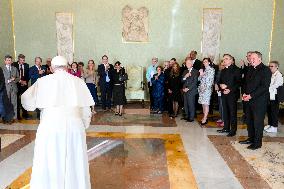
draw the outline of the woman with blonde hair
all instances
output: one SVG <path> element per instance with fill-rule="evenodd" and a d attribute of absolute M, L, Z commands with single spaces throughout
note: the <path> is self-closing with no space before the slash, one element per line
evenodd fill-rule
<path fill-rule="evenodd" d="M 89 60 L 87 66 L 86 71 L 84 71 L 84 73 L 83 77 L 85 80 L 87 86 L 92 96 L 95 103 L 96 105 L 98 100 L 97 93 L 97 85 L 98 79 L 97 74 L 95 68 L 95 64 L 94 60 Z M 96 115 L 95 106 L 92 106 L 92 113 Z"/>

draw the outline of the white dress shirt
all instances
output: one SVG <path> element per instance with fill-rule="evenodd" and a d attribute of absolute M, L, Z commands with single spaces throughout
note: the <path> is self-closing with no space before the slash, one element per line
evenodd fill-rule
<path fill-rule="evenodd" d="M 281 73 L 277 70 L 273 75 L 272 73 L 271 81 L 269 89 L 270 96 L 270 100 L 275 100 L 275 96 L 277 93 L 277 88 L 282 85 L 283 85 L 283 77 Z"/>

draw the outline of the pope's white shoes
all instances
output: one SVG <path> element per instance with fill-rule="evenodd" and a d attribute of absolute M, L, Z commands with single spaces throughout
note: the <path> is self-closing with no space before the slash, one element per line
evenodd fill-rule
<path fill-rule="evenodd" d="M 277 127 L 273 127 L 273 126 L 268 125 L 264 127 L 264 130 L 269 133 L 277 133 Z"/>

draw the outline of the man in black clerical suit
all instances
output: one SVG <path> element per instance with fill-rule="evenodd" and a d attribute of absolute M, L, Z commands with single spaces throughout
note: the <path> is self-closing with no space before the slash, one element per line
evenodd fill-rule
<path fill-rule="evenodd" d="M 271 80 L 271 72 L 269 68 L 262 63 L 262 53 L 256 51 L 251 54 L 251 67 L 248 71 L 246 77 L 246 82 L 242 98 L 246 103 L 246 122 L 248 126 L 248 139 L 240 142 L 242 144 L 249 144 L 248 149 L 254 150 L 262 147 L 262 143 L 263 132 L 264 126 L 264 121 L 267 105 L 269 98 L 269 88 Z"/>
<path fill-rule="evenodd" d="M 241 80 L 241 74 L 240 70 L 234 63 L 234 57 L 233 57 L 229 54 L 224 54 L 223 59 L 223 63 L 225 67 L 221 72 L 220 77 L 218 84 L 222 92 L 222 96 L 221 96 L 223 108 L 224 126 L 224 128 L 220 130 L 217 130 L 217 132 L 222 133 L 228 133 L 226 136 L 231 137 L 236 135 L 237 127 L 237 101 L 240 95 L 239 92 L 239 88 Z"/>
<path fill-rule="evenodd" d="M 18 61 L 13 63 L 12 65 L 17 68 L 18 72 L 19 72 L 20 80 L 17 84 L 18 91 L 17 94 L 17 119 L 20 120 L 23 118 L 25 119 L 29 119 L 30 118 L 27 111 L 22 107 L 21 102 L 21 95 L 28 89 L 29 75 L 29 64 L 25 63 L 25 55 L 21 54 L 19 54 L 18 57 Z M 22 109 L 22 117 L 21 116 L 20 112 Z"/>
<path fill-rule="evenodd" d="M 251 57 L 250 59 L 252 52 L 253 51 L 248 51 L 246 57 L 247 61 L 241 60 L 240 64 L 241 66 L 241 73 L 242 77 L 241 86 L 241 95 L 243 95 L 246 82 L 245 79 L 246 81 L 246 76 L 248 71 L 251 67 Z M 244 101 L 242 101 L 243 107 L 243 122 L 245 122 L 246 116 L 245 114 L 246 110 L 246 102 Z"/>
<path fill-rule="evenodd" d="M 112 96 L 113 80 L 112 71 L 114 68 L 112 64 L 109 64 L 108 59 L 109 58 L 105 55 L 103 56 L 102 57 L 102 63 L 98 66 L 99 84 L 101 93 L 102 107 L 105 111 L 107 106 L 109 110 L 110 108 L 111 110 L 111 100 Z"/>

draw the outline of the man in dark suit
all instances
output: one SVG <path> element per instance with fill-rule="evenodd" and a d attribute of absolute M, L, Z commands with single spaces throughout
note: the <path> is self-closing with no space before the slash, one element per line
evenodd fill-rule
<path fill-rule="evenodd" d="M 193 61 L 188 57 L 185 62 L 187 67 L 187 70 L 184 71 L 182 77 L 183 88 L 184 102 L 184 107 L 186 115 L 186 116 L 187 117 L 183 118 L 189 122 L 193 122 L 194 121 L 195 111 L 195 97 L 198 92 L 197 89 L 197 85 L 199 72 L 195 69 L 193 67 Z"/>
<path fill-rule="evenodd" d="M 101 63 L 98 67 L 99 83 L 101 93 L 102 107 L 105 111 L 107 106 L 109 110 L 110 108 L 111 110 L 111 103 L 113 83 L 113 79 L 112 72 L 114 68 L 112 64 L 109 64 L 108 59 L 109 58 L 105 55 L 103 56 L 102 57 L 102 65 Z"/>
<path fill-rule="evenodd" d="M 223 63 L 225 67 L 221 72 L 220 77 L 218 84 L 222 92 L 221 101 L 222 99 L 224 123 L 224 128 L 220 130 L 217 130 L 217 132 L 222 133 L 228 133 L 226 136 L 231 137 L 236 135 L 237 127 L 237 101 L 240 95 L 239 93 L 239 89 L 241 80 L 241 75 L 240 70 L 234 63 L 234 58 L 229 54 L 224 54 L 223 59 Z"/>
<path fill-rule="evenodd" d="M 192 60 L 193 68 L 198 71 L 202 68 L 202 60 L 201 62 L 198 58 L 197 60 L 197 51 L 193 50 L 187 55 L 186 59 L 187 58 L 190 58 Z M 186 69 L 187 71 L 187 67 L 185 63 L 185 62 L 181 65 L 181 69 L 180 67 L 182 74 Z"/>
<path fill-rule="evenodd" d="M 31 80 L 31 85 L 33 85 L 37 80 L 37 79 L 42 77 L 46 75 L 46 70 L 45 66 L 42 66 L 42 58 L 40 57 L 36 57 L 35 60 L 35 65 L 31 67 L 30 66 L 29 73 L 29 77 Z"/>
<path fill-rule="evenodd" d="M 21 102 L 21 95 L 28 89 L 29 75 L 29 64 L 25 63 L 25 57 L 23 54 L 19 54 L 18 57 L 18 61 L 13 63 L 12 65 L 17 68 L 18 72 L 19 72 L 20 80 L 17 84 L 18 89 L 17 98 L 17 119 L 20 120 L 23 118 L 26 119 L 30 119 L 30 118 L 27 111 L 22 107 Z M 20 112 L 22 109 L 22 117 L 21 116 Z"/>
<path fill-rule="evenodd" d="M 264 125 L 264 121 L 267 105 L 269 98 L 269 88 L 271 80 L 271 72 L 267 66 L 262 63 L 262 53 L 256 51 L 251 54 L 251 67 L 248 71 L 246 77 L 246 82 L 242 98 L 246 103 L 246 122 L 248 126 L 248 139 L 240 142 L 242 144 L 249 144 L 248 149 L 254 150 L 262 147 L 262 142 L 263 133 Z"/>
<path fill-rule="evenodd" d="M 35 65 L 31 67 L 30 66 L 29 72 L 29 76 L 31 80 L 31 85 L 33 85 L 37 80 L 37 79 L 42 77 L 46 75 L 46 70 L 45 66 L 42 66 L 42 58 L 40 57 L 36 57 L 35 60 Z M 40 110 L 38 109 L 36 109 L 37 117 L 37 119 L 40 119 Z"/>
<path fill-rule="evenodd" d="M 241 83 L 241 95 L 243 95 L 246 81 L 244 80 L 246 80 L 246 76 L 248 71 L 251 67 L 251 57 L 250 59 L 252 52 L 253 51 L 248 51 L 246 57 L 247 61 L 241 60 L 240 65 L 242 78 Z M 246 117 L 245 113 L 246 111 L 246 102 L 244 101 L 242 101 L 243 107 L 243 116 L 242 118 L 244 123 L 245 123 Z"/>

